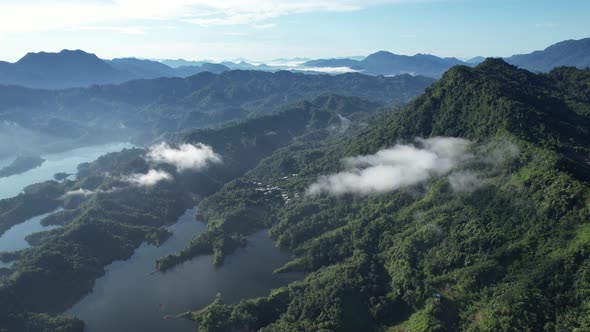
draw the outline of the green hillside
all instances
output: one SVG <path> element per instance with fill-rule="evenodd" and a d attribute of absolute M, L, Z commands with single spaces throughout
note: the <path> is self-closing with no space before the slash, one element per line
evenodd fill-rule
<path fill-rule="evenodd" d="M 279 246 L 292 250 L 295 258 L 278 271 L 309 271 L 307 278 L 272 292 L 268 297 L 242 301 L 234 306 L 222 303 L 223 294 L 207 308 L 183 315 L 195 321 L 200 331 L 457 331 L 587 331 L 590 325 L 590 71 L 561 67 L 549 73 L 536 75 L 491 58 L 476 67 L 455 67 L 402 111 L 378 116 L 361 132 L 337 141 L 299 139 L 264 159 L 258 166 L 199 204 L 199 216 L 209 222 L 208 242 L 223 243 L 267 226 Z M 460 137 L 471 142 L 463 160 L 450 171 L 388 193 L 305 195 L 312 183 L 318 182 L 318 176 L 342 171 L 342 158 L 371 154 L 399 143 L 412 143 L 415 138 Z M 219 245 L 219 255 L 228 254 L 232 248 Z M 280 188 L 267 192 L 258 188 Z"/>

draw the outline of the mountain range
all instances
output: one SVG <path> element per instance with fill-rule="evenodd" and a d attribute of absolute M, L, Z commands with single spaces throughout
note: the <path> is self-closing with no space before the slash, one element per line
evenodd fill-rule
<path fill-rule="evenodd" d="M 418 54 L 413 56 L 399 55 L 384 51 L 380 51 L 368 56 L 364 60 L 342 59 L 314 60 L 305 63 L 304 67 L 328 67 L 332 68 L 345 67 L 370 75 L 380 75 L 391 76 L 403 74 L 421 75 L 435 78 L 439 77 L 450 68 L 456 65 L 465 63 L 455 58 L 440 58 L 432 55 L 422 54 Z"/>
<path fill-rule="evenodd" d="M 55 142 L 87 144 L 94 140 L 119 139 L 130 140 L 139 144 L 151 141 L 168 132 L 178 132 L 188 129 L 220 126 L 230 121 L 237 121 L 268 114 L 283 106 L 327 94 L 358 97 L 383 105 L 402 105 L 425 90 L 434 80 L 429 78 L 404 75 L 393 77 L 376 77 L 358 74 L 336 75 L 308 75 L 286 71 L 272 72 L 232 70 L 216 74 L 205 72 L 185 78 L 163 78 L 135 80 L 116 85 L 98 85 L 87 88 L 75 88 L 64 90 L 46 90 L 25 88 L 16 86 L 0 86 L 0 153 L 9 153 L 15 149 L 27 150 L 31 148 L 43 151 L 50 148 L 57 149 L 60 145 Z M 7 144 L 3 142 L 17 142 L 17 144 Z"/>
<path fill-rule="evenodd" d="M 92 54 L 79 50 L 72 51 L 64 50 L 58 53 L 29 53 L 15 63 L 0 62 L 0 84 L 9 85 L 17 85 L 34 88 L 59 89 L 88 86 L 96 84 L 114 84 L 136 79 L 163 77 L 185 77 L 206 71 L 217 73 L 229 70 L 230 69 L 220 64 L 203 63 L 198 66 L 182 66 L 174 68 L 155 61 L 132 58 L 128 58 L 109 60 L 103 60 Z"/>
<path fill-rule="evenodd" d="M 543 50 L 533 52 L 529 54 L 524 54 L 514 55 L 505 59 L 507 62 L 528 70 L 536 72 L 547 72 L 556 67 L 563 66 L 571 66 L 579 68 L 586 68 L 590 67 L 590 38 L 586 38 L 579 40 L 568 40 L 560 42 L 550 46 Z"/>
<path fill-rule="evenodd" d="M 15 63 L 0 62 L 0 84 L 49 89 L 59 89 L 90 86 L 96 84 L 116 84 L 135 79 L 143 79 L 163 77 L 186 77 L 203 72 L 219 73 L 230 70 L 250 70 L 275 72 L 281 70 L 287 70 L 309 74 L 353 72 L 376 76 L 393 76 L 403 74 L 418 75 L 435 78 L 440 78 L 444 72 L 456 65 L 475 65 L 483 61 L 484 57 L 480 56 L 464 61 L 454 58 L 443 58 L 428 54 L 400 55 L 385 51 L 376 52 L 362 59 L 358 57 L 308 60 L 304 59 L 278 59 L 273 65 L 265 64 L 253 64 L 241 59 L 216 63 L 206 61 L 168 60 L 157 61 L 133 58 L 122 58 L 110 60 L 103 60 L 94 55 L 79 50 L 75 51 L 64 50 L 58 53 L 29 53 Z M 548 47 L 544 50 L 526 54 L 514 55 L 504 59 L 509 63 L 534 72 L 546 72 L 558 66 L 572 66 L 583 69 L 590 65 L 590 38 L 578 40 L 567 40 Z M 339 69 L 333 71 L 325 69 Z"/>
<path fill-rule="evenodd" d="M 441 77 L 444 72 L 456 65 L 475 65 L 484 61 L 485 57 L 479 56 L 464 61 L 454 58 L 443 58 L 427 54 L 418 54 L 411 56 L 399 55 L 384 51 L 379 51 L 362 60 L 344 59 L 328 59 L 307 61 L 303 66 L 313 68 L 327 67 L 331 68 L 346 67 L 364 74 L 373 75 L 391 75 L 406 74 L 421 75 L 436 78 Z M 506 58 L 505 61 L 531 71 L 538 72 L 546 72 L 556 67 L 563 66 L 571 66 L 583 69 L 590 66 L 590 38 L 578 40 L 568 40 L 550 46 L 544 50 L 526 54 L 516 55 Z"/>

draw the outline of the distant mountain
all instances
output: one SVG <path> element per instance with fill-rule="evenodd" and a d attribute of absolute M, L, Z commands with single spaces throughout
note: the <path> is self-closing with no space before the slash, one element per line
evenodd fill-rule
<path fill-rule="evenodd" d="M 505 59 L 505 61 L 512 64 L 531 71 L 538 72 L 546 72 L 558 66 L 573 66 L 581 69 L 590 67 L 590 38 L 576 40 L 566 40 L 550 46 L 543 50 L 533 52 L 529 54 L 524 54 L 514 55 Z"/>
<path fill-rule="evenodd" d="M 216 74 L 223 73 L 223 72 L 231 70 L 231 68 L 220 64 L 210 63 L 204 63 L 199 66 L 184 66 L 173 68 L 174 75 L 171 76 L 176 77 L 186 77 L 194 75 L 200 73 L 204 72 L 208 72 Z"/>
<path fill-rule="evenodd" d="M 160 62 L 149 60 L 142 60 L 134 58 L 122 58 L 108 61 L 108 63 L 117 69 L 131 74 L 138 79 L 146 79 L 162 77 L 188 77 L 203 72 L 220 73 L 231 69 L 221 64 L 203 63 L 197 66 L 181 66 L 173 68 L 166 65 Z"/>
<path fill-rule="evenodd" d="M 464 65 L 465 63 L 455 58 L 442 58 L 426 54 L 417 54 L 413 56 L 399 55 L 384 51 L 380 51 L 366 57 L 362 60 L 346 59 L 326 59 L 314 60 L 306 62 L 304 66 L 309 68 L 320 67 L 348 67 L 352 69 L 359 70 L 364 74 L 373 75 L 383 75 L 387 76 L 404 74 L 421 75 L 436 78 L 440 77 L 447 70 L 456 65 Z"/>
<path fill-rule="evenodd" d="M 225 66 L 233 70 L 250 70 L 271 71 L 277 71 L 277 67 L 269 66 L 265 64 L 261 64 L 257 65 L 249 63 L 245 61 L 241 61 L 239 62 L 222 62 L 221 65 Z"/>
<path fill-rule="evenodd" d="M 181 59 L 165 59 L 163 60 L 158 60 L 158 62 L 160 62 L 170 67 L 175 68 L 185 66 L 200 66 L 206 63 L 210 63 L 214 61 L 205 60 L 203 61 L 192 61 Z"/>
<path fill-rule="evenodd" d="M 148 60 L 143 60 L 135 58 L 117 58 L 106 62 L 112 66 L 112 67 L 123 72 L 127 72 L 137 78 L 153 78 L 169 76 L 174 76 L 174 69 L 160 62 Z"/>
<path fill-rule="evenodd" d="M 471 58 L 465 61 L 466 63 L 475 65 L 480 63 L 484 61 L 486 58 L 482 56 L 477 56 L 472 58 Z"/>
<path fill-rule="evenodd" d="M 198 66 L 183 66 L 176 68 L 172 68 L 160 62 L 133 58 L 124 58 L 109 60 L 100 59 L 95 55 L 79 50 L 74 51 L 64 50 L 58 53 L 29 53 L 16 63 L 0 62 L 0 84 L 17 85 L 33 88 L 58 89 L 89 86 L 96 84 L 115 84 L 134 79 L 145 79 L 161 77 L 186 77 L 207 71 L 218 73 L 231 69 L 218 64 L 202 63 Z"/>
<path fill-rule="evenodd" d="M 130 74 L 116 69 L 105 62 L 95 55 L 78 50 L 74 51 L 64 50 L 58 53 L 48 53 L 44 52 L 36 53 L 29 53 L 14 64 L 5 62 L 0 65 L 0 84 L 10 84 L 38 88 L 65 88 L 79 86 L 86 86 L 94 84 L 101 84 L 121 82 L 131 77 Z"/>
<path fill-rule="evenodd" d="M 381 51 L 370 55 L 362 61 L 360 63 L 364 73 L 374 75 L 396 75 L 408 73 L 414 75 L 422 75 L 430 77 L 439 77 L 450 68 L 456 65 L 465 64 L 456 58 L 442 58 L 426 54 L 418 54 L 411 56 L 399 55 L 383 51 Z"/>
<path fill-rule="evenodd" d="M 356 69 L 360 67 L 359 61 L 351 59 L 339 59 L 333 58 L 335 59 L 325 59 L 313 60 L 305 62 L 302 66 L 309 67 L 327 67 L 331 68 L 344 67 L 348 67 L 352 69 Z"/>

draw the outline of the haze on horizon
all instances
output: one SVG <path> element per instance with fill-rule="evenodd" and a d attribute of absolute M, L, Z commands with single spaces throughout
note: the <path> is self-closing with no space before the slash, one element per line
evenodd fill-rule
<path fill-rule="evenodd" d="M 567 6 L 551 0 L 491 1 L 461 0 L 321 0 L 317 1 L 301 0 L 274 1 L 270 0 L 229 0 L 223 1 L 201 0 L 98 0 L 72 1 L 23 0 L 16 2 L 0 2 L 0 59 L 13 62 L 28 52 L 80 49 L 97 54 L 100 58 L 135 57 L 159 59 L 166 58 L 229 60 L 242 57 L 258 61 L 266 61 L 277 58 L 302 57 L 315 58 L 366 55 L 379 50 L 386 50 L 400 54 L 428 53 L 442 56 L 466 59 L 476 56 L 506 56 L 542 49 L 560 40 L 586 38 L 590 28 L 586 15 L 590 10 L 590 2 L 580 0 L 568 1 Z"/>

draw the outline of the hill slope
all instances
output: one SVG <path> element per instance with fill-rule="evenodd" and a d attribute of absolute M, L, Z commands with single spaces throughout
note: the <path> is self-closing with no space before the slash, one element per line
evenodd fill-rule
<path fill-rule="evenodd" d="M 241 179 L 235 180 L 200 204 L 199 215 L 209 221 L 211 240 L 272 225 L 271 234 L 280 246 L 292 250 L 296 258 L 278 271 L 310 271 L 307 278 L 272 292 L 268 297 L 227 305 L 219 298 L 205 309 L 183 315 L 194 320 L 201 331 L 223 331 L 235 329 L 270 331 L 317 330 L 352 331 L 493 331 L 586 330 L 590 328 L 588 291 L 590 287 L 590 157 L 590 72 L 561 67 L 545 75 L 536 75 L 490 58 L 474 68 L 456 67 L 402 111 L 378 117 L 363 132 L 337 142 L 297 141 L 271 155 Z M 402 167 L 409 156 L 428 156 L 430 152 L 453 159 L 440 159 L 425 177 L 402 186 L 399 178 L 381 174 L 374 183 L 363 177 L 384 166 L 404 170 L 404 181 L 429 164 L 411 162 L 408 170 Z M 260 194 L 261 187 L 278 187 L 287 198 Z M 324 190 L 309 197 L 313 185 Z M 342 167 L 354 167 L 347 174 Z M 426 139 L 414 143 L 415 136 Z M 439 168 L 450 162 L 448 169 Z"/>

